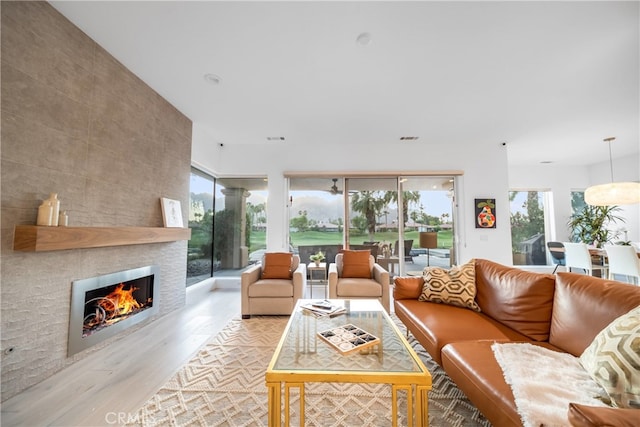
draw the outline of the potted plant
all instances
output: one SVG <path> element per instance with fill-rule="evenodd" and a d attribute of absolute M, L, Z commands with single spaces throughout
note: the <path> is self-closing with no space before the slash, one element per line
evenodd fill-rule
<path fill-rule="evenodd" d="M 319 266 L 320 262 L 324 260 L 325 258 L 325 256 L 322 251 L 319 251 L 314 254 L 310 256 L 310 260 L 314 262 L 317 265 L 315 266 Z"/>
<path fill-rule="evenodd" d="M 625 222 L 624 218 L 616 215 L 617 212 L 621 210 L 618 206 L 597 206 L 585 205 L 583 209 L 572 216 L 568 223 L 573 241 L 583 242 L 588 244 L 592 244 L 598 248 L 601 248 L 603 244 L 610 242 L 617 237 L 618 233 L 608 228 L 609 225 L 618 221 Z"/>

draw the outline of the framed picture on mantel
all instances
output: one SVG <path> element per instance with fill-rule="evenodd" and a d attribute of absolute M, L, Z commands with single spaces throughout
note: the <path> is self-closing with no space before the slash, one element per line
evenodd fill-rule
<path fill-rule="evenodd" d="M 183 226 L 181 207 L 180 201 L 167 198 L 161 198 L 161 203 L 164 225 L 166 227 L 182 228 Z"/>

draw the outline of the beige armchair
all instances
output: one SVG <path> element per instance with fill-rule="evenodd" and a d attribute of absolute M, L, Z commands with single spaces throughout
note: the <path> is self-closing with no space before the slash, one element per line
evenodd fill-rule
<path fill-rule="evenodd" d="M 378 299 L 388 313 L 390 309 L 390 292 L 389 273 L 378 264 L 376 264 L 369 251 L 344 251 L 343 253 L 336 255 L 335 262 L 330 264 L 328 277 L 329 287 L 329 297 L 332 299 Z M 354 258 L 358 259 L 359 266 L 355 270 L 351 262 Z M 363 252 L 367 255 L 358 254 L 354 254 L 358 252 Z M 368 265 L 365 263 L 368 259 Z"/>
<path fill-rule="evenodd" d="M 253 315 L 290 315 L 298 299 L 302 297 L 306 284 L 307 276 L 305 263 L 300 263 L 300 256 L 289 254 L 291 258 L 286 258 L 287 253 L 266 253 L 261 264 L 257 264 L 243 272 L 241 276 L 241 308 L 242 318 L 246 319 Z"/>

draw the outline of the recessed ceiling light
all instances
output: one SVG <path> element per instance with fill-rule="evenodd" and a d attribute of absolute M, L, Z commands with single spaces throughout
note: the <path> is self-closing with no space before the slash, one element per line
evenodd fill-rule
<path fill-rule="evenodd" d="M 206 81 L 214 85 L 217 85 L 221 83 L 222 79 L 218 76 L 214 74 L 210 73 L 208 73 L 204 75 L 205 82 Z"/>
<path fill-rule="evenodd" d="M 401 139 L 399 140 L 404 141 L 413 141 L 418 139 L 420 137 L 414 136 L 403 136 L 399 138 Z"/>
<path fill-rule="evenodd" d="M 371 34 L 367 32 L 363 32 L 357 36 L 356 41 L 359 45 L 365 46 L 369 44 L 371 41 Z"/>

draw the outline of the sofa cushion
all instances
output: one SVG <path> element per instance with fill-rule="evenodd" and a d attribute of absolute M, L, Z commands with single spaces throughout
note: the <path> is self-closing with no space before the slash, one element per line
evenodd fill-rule
<path fill-rule="evenodd" d="M 622 408 L 633 408 L 640 409 L 640 306 L 616 319 L 597 335 L 593 341 L 580 357 L 580 362 L 593 379 L 603 387 L 609 396 L 613 405 Z"/>
<path fill-rule="evenodd" d="M 549 337 L 555 285 L 555 276 L 550 274 L 540 274 L 502 265 L 494 262 L 482 259 L 476 259 L 476 280 L 477 292 L 476 301 L 483 313 L 536 341 L 546 341 Z"/>
<path fill-rule="evenodd" d="M 394 277 L 394 284 L 393 295 L 395 300 L 406 299 L 410 299 L 417 300 L 420 296 L 422 292 L 424 281 L 423 277 L 419 276 L 407 277 L 399 276 Z"/>
<path fill-rule="evenodd" d="M 619 282 L 606 280 L 581 274 L 561 272 L 557 274 L 552 321 L 549 342 L 575 356 L 580 356 L 591 343 L 597 334 L 618 317 L 640 305 L 640 287 Z"/>
<path fill-rule="evenodd" d="M 292 282 L 290 279 L 261 279 L 251 284 L 248 289 L 248 296 L 251 298 L 257 298 L 264 297 L 268 298 L 287 297 L 292 298 L 294 293 Z"/>
<path fill-rule="evenodd" d="M 371 279 L 371 270 L 370 259 L 371 255 L 370 250 L 344 250 L 342 253 L 342 270 L 341 277 L 348 278 L 364 278 Z"/>
<path fill-rule="evenodd" d="M 442 351 L 442 366 L 450 377 L 460 389 L 494 426 L 507 426 L 522 427 L 522 421 L 518 413 L 511 387 L 505 381 L 502 370 L 495 357 L 491 347 L 495 340 L 481 340 L 477 341 L 456 342 L 445 346 Z M 547 343 L 535 341 L 534 345 L 540 346 L 553 350 L 558 350 Z"/>
<path fill-rule="evenodd" d="M 292 274 L 292 253 L 274 252 L 269 252 L 264 254 L 261 278 L 264 279 L 289 279 Z"/>
<path fill-rule="evenodd" d="M 475 270 L 474 261 L 472 260 L 467 263 L 460 266 L 453 267 L 448 270 L 437 267 L 427 267 L 424 271 L 424 283 L 422 292 L 418 301 L 427 301 L 447 304 L 479 311 L 481 311 L 475 301 L 476 292 L 475 279 Z"/>
<path fill-rule="evenodd" d="M 360 298 L 364 296 L 372 298 L 382 296 L 382 286 L 376 281 L 372 279 L 356 278 L 341 278 L 336 291 L 339 298 L 358 297 Z"/>
<path fill-rule="evenodd" d="M 494 341 L 473 341 L 450 344 L 443 349 L 442 360 L 442 366 L 458 387 L 494 426 L 522 426 L 521 420 L 518 414 L 511 388 L 506 382 L 503 377 L 502 371 L 494 356 L 491 346 Z"/>
<path fill-rule="evenodd" d="M 421 302 L 416 299 L 394 300 L 395 313 L 398 317 L 407 327 L 438 364 L 441 364 L 441 350 L 446 344 L 461 341 L 490 340 L 501 340 L 528 341 L 527 337 L 500 323 L 480 313 L 464 308 L 451 305 L 427 302 Z"/>

